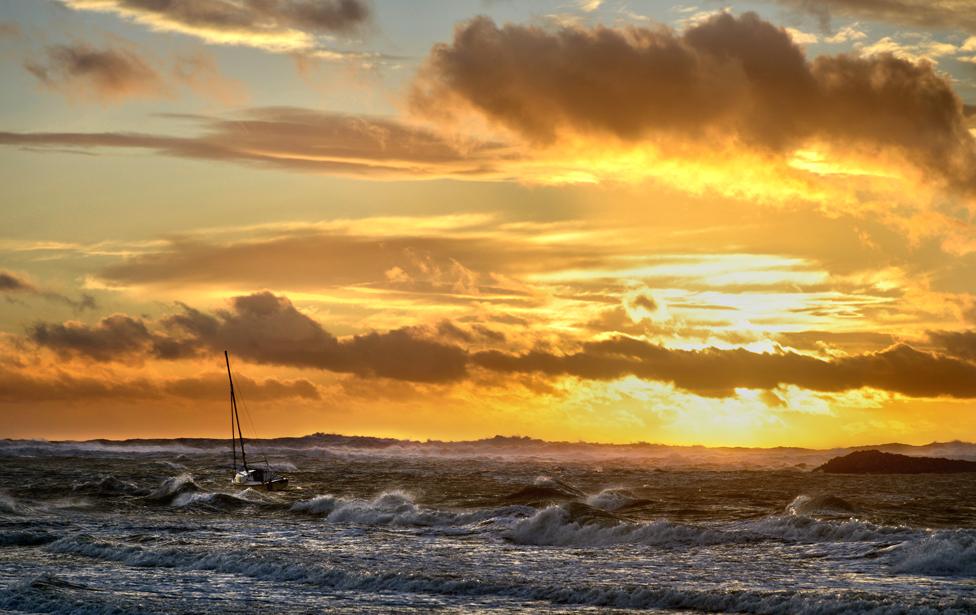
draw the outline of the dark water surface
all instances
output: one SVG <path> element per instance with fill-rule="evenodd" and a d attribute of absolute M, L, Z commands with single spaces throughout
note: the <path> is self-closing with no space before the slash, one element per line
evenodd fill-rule
<path fill-rule="evenodd" d="M 771 463 L 775 469 L 725 470 L 610 456 L 579 461 L 545 454 L 424 454 L 422 449 L 371 450 L 342 447 L 266 447 L 269 460 L 289 474 L 294 488 L 282 494 L 232 488 L 225 449 L 168 444 L 129 446 L 6 443 L 0 447 L 0 464 L 6 478 L 0 497 L 0 609 L 9 612 L 146 613 L 247 612 L 251 613 L 364 612 L 526 612 L 613 611 L 795 613 L 976 613 L 976 475 L 850 476 L 821 474 Z"/>

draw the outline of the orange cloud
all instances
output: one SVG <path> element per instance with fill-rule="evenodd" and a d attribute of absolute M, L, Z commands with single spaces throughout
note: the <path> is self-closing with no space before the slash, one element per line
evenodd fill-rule
<path fill-rule="evenodd" d="M 750 13 L 737 17 L 723 12 L 680 33 L 666 28 L 563 27 L 554 30 L 514 24 L 499 25 L 483 16 L 457 26 L 453 42 L 434 46 L 415 86 L 411 102 L 416 112 L 434 118 L 474 112 L 541 146 L 568 143 L 580 139 L 614 139 L 624 145 L 648 141 L 680 153 L 670 142 L 702 144 L 721 151 L 730 145 L 789 160 L 796 150 L 814 144 L 866 158 L 878 150 L 902 157 L 920 169 L 968 192 L 976 188 L 976 141 L 968 131 L 961 103 L 949 83 L 927 64 L 916 64 L 890 56 L 821 56 L 809 61 L 787 32 Z"/>
<path fill-rule="evenodd" d="M 835 392 L 872 388 L 913 397 L 937 397 L 976 398 L 976 364 L 966 360 L 920 351 L 903 344 L 881 351 L 841 356 L 827 360 L 787 351 L 761 353 L 738 349 L 677 350 L 626 336 L 582 343 L 576 351 L 565 353 L 539 349 L 516 355 L 496 349 L 474 351 L 441 340 L 449 339 L 470 344 L 478 334 L 481 345 L 504 345 L 507 339 L 483 328 L 464 329 L 442 322 L 434 332 L 418 328 L 366 333 L 339 340 L 325 330 L 317 321 L 298 311 L 288 299 L 265 292 L 233 298 L 228 309 L 208 313 L 184 306 L 182 312 L 160 319 L 152 332 L 144 321 L 121 315 L 109 317 L 94 327 L 76 323 L 34 325 L 28 336 L 34 344 L 68 356 L 77 355 L 100 361 L 125 361 L 142 355 L 170 359 L 217 354 L 227 348 L 243 359 L 257 363 L 349 373 L 365 378 L 382 378 L 415 382 L 458 382 L 469 378 L 469 366 L 511 375 L 539 373 L 554 378 L 569 376 L 591 380 L 615 380 L 631 376 L 650 381 L 663 381 L 701 396 L 729 397 L 739 388 L 772 390 L 787 384 L 814 391 Z"/>
<path fill-rule="evenodd" d="M 173 156 L 254 164 L 294 170 L 384 178 L 429 178 L 453 176 L 479 178 L 504 176 L 497 163 L 511 156 L 504 146 L 498 142 L 461 141 L 440 135 L 430 130 L 383 118 L 326 113 L 296 108 L 263 108 L 246 111 L 242 117 L 223 119 L 196 117 L 205 129 L 199 136 L 180 137 L 133 133 L 24 133 L 0 132 L 0 144 L 38 147 L 65 146 L 88 149 L 107 148 L 142 148 Z"/>

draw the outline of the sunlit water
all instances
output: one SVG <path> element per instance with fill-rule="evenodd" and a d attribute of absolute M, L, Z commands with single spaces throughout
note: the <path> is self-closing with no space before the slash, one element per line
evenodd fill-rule
<path fill-rule="evenodd" d="M 0 497 L 0 610 L 11 612 L 147 613 L 194 612 L 302 613 L 328 610 L 353 612 L 600 611 L 722 611 L 768 613 L 911 613 L 976 612 L 976 476 L 835 476 L 800 470 L 659 470 L 659 465 L 627 459 L 578 462 L 531 457 L 423 455 L 403 452 L 314 448 L 272 450 L 271 461 L 288 470 L 294 488 L 283 493 L 233 489 L 224 449 L 75 447 L 48 445 L 31 448 L 0 447 L 5 489 Z"/>

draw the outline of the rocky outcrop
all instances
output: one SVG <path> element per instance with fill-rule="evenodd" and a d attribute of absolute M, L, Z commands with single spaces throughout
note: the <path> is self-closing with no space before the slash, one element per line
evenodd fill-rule
<path fill-rule="evenodd" d="M 917 457 L 883 452 L 875 450 L 855 451 L 844 456 L 834 458 L 814 470 L 830 473 L 865 474 L 895 474 L 976 472 L 976 462 L 953 459 L 929 457 Z"/>

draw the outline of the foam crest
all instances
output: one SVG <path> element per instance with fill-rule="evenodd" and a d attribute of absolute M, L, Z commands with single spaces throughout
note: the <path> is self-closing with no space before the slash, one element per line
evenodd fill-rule
<path fill-rule="evenodd" d="M 203 491 L 189 473 L 184 473 L 177 476 L 170 477 L 166 479 L 153 491 L 147 497 L 148 499 L 161 502 L 171 502 L 176 497 L 184 494 Z"/>
<path fill-rule="evenodd" d="M 907 541 L 893 550 L 891 554 L 892 569 L 896 572 L 944 576 L 955 576 L 976 577 L 976 530 L 968 529 L 958 530 L 936 530 L 921 538 Z"/>
<path fill-rule="evenodd" d="M 23 515 L 30 512 L 30 508 L 26 506 L 12 496 L 6 493 L 0 492 L 0 514 L 19 515 Z"/>
<path fill-rule="evenodd" d="M 370 500 L 340 498 L 332 495 L 323 495 L 294 503 L 289 510 L 299 513 L 324 516 L 327 521 L 337 523 L 357 523 L 367 525 L 432 526 L 467 526 L 486 522 L 503 523 L 527 516 L 533 509 L 523 506 L 509 506 L 471 511 L 455 511 L 432 509 L 418 506 L 410 494 L 400 491 L 385 492 Z"/>
<path fill-rule="evenodd" d="M 839 497 L 830 495 L 808 495 L 804 494 L 798 496 L 786 507 L 785 512 L 791 515 L 839 515 L 856 513 L 857 509 L 853 504 Z"/>
<path fill-rule="evenodd" d="M 616 511 L 636 504 L 642 501 L 633 496 L 629 491 L 622 489 L 605 489 L 599 493 L 588 497 L 585 500 L 589 506 L 606 511 Z"/>
<path fill-rule="evenodd" d="M 221 493 L 193 492 L 185 492 L 177 495 L 171 500 L 171 505 L 177 508 L 204 508 L 219 511 L 226 511 L 244 507 L 253 504 L 249 500 L 229 494 Z"/>
<path fill-rule="evenodd" d="M 660 546 L 736 544 L 769 541 L 796 543 L 894 541 L 905 540 L 917 535 L 917 531 L 902 527 L 881 526 L 854 519 L 839 521 L 819 520 L 811 517 L 775 516 L 754 520 L 717 525 L 696 525 L 675 523 L 664 519 L 646 522 L 631 521 L 579 503 L 548 506 L 528 518 L 515 522 L 507 533 L 508 538 L 518 544 L 564 546 L 653 545 Z"/>
<path fill-rule="evenodd" d="M 88 536 L 82 535 L 61 539 L 44 547 L 50 551 L 124 563 L 132 566 L 176 568 L 187 570 L 205 570 L 220 574 L 230 574 L 279 583 L 298 583 L 314 587 L 347 591 L 415 593 L 451 596 L 502 596 L 557 605 L 576 605 L 605 609 L 667 609 L 712 612 L 735 612 L 772 614 L 821 615 L 852 612 L 895 613 L 907 612 L 896 596 L 862 593 L 852 598 L 829 593 L 788 590 L 763 590 L 652 586 L 644 584 L 589 584 L 584 580 L 575 584 L 535 582 L 531 579 L 509 579 L 465 575 L 461 576 L 429 575 L 419 570 L 383 572 L 348 568 L 331 568 L 305 558 L 297 559 L 246 551 L 199 551 L 169 547 L 150 550 L 139 546 L 97 541 Z M 946 613 L 948 604 L 935 599 L 927 604 L 914 604 L 912 613 Z M 0 607 L 5 607 L 4 598 L 0 595 Z"/>

